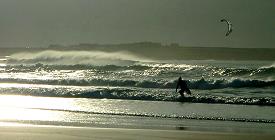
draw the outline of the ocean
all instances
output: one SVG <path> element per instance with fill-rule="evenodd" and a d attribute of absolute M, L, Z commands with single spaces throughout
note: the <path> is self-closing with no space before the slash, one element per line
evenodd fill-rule
<path fill-rule="evenodd" d="M 67 51 L 46 50 L 38 52 L 18 52 L 0 56 L 0 123 L 17 123 L 41 125 L 79 126 L 92 127 L 146 128 L 192 130 L 247 132 L 275 132 L 275 65 L 274 61 L 234 60 L 157 60 L 139 57 L 133 54 L 121 51 L 115 52 L 91 51 Z M 180 76 L 185 80 L 192 93 L 182 98 L 176 91 L 177 80 Z"/>

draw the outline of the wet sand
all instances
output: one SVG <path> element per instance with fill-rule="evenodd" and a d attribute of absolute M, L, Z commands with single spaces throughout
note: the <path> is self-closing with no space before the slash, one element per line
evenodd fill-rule
<path fill-rule="evenodd" d="M 143 129 L 136 129 L 114 128 L 102 128 L 80 127 L 53 126 L 31 125 L 0 125 L 0 139 L 7 140 L 13 140 L 15 139 L 22 140 L 20 139 L 37 140 L 37 139 L 42 140 L 99 140 L 97 139 L 104 140 L 120 140 L 125 139 L 141 140 L 139 139 L 146 140 L 159 140 L 176 139 L 180 140 L 184 139 L 189 140 L 219 140 L 223 139 L 224 140 L 228 139 L 233 140 L 247 140 L 270 139 L 275 139 L 275 134 L 248 133 L 235 133 L 213 132 L 190 131 L 176 130 L 165 130 Z"/>

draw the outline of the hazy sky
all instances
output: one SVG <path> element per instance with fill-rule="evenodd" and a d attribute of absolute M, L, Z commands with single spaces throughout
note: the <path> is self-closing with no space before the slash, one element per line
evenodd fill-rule
<path fill-rule="evenodd" d="M 178 43 L 184 46 L 233 47 L 270 47 L 275 48 L 275 0 L 0 0 L 0 47 L 24 47 L 29 46 L 33 47 L 40 46 L 46 46 L 50 44 L 64 44 L 62 45 L 85 43 L 124 43 L 144 41 L 149 41 L 165 43 Z M 223 18 L 230 19 L 233 24 L 234 29 L 231 35 L 226 38 L 226 24 L 219 21 Z"/>

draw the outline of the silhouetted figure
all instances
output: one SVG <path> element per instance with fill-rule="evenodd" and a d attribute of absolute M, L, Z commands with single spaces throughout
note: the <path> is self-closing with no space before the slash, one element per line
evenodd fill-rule
<path fill-rule="evenodd" d="M 179 77 L 176 89 L 176 93 L 177 91 L 177 90 L 180 86 L 180 88 L 179 92 L 182 97 L 184 97 L 184 92 L 185 92 L 190 95 L 191 95 L 191 92 L 187 86 L 187 85 L 186 81 L 185 81 L 181 79 L 183 78 Z"/>

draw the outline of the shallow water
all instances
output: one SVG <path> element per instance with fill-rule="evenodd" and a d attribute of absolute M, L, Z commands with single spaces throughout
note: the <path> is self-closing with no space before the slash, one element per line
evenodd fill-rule
<path fill-rule="evenodd" d="M 17 95 L 2 95 L 0 99 L 0 113 L 1 111 L 0 120 L 2 122 L 12 122 L 28 124 L 47 125 L 77 126 L 92 127 L 146 128 L 155 129 L 175 129 L 186 130 L 209 131 L 253 132 L 272 133 L 275 129 L 275 112 L 273 111 L 273 107 L 267 106 L 266 107 L 250 105 L 238 105 L 216 104 L 186 103 L 153 101 L 125 100 L 103 99 L 66 98 L 46 97 L 19 96 Z"/>

